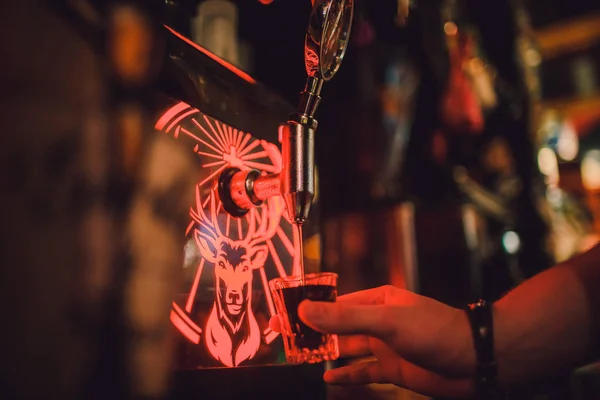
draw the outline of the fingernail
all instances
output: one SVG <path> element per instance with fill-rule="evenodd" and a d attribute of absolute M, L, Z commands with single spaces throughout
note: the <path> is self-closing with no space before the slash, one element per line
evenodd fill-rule
<path fill-rule="evenodd" d="M 314 302 L 309 300 L 305 300 L 300 303 L 299 308 L 299 313 L 303 314 L 306 317 L 312 320 L 317 320 L 323 317 L 324 308 L 320 302 Z"/>
<path fill-rule="evenodd" d="M 329 384 L 331 384 L 335 382 L 335 374 L 331 371 L 326 371 L 323 376 L 324 381 Z"/>

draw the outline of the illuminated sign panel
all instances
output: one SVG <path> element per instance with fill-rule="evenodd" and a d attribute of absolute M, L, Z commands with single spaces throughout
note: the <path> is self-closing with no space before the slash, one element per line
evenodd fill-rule
<path fill-rule="evenodd" d="M 236 218 L 225 212 L 219 199 L 216 185 L 220 173 L 228 168 L 257 169 L 267 173 L 279 173 L 283 162 L 278 146 L 227 125 L 184 103 L 178 103 L 165 112 L 154 126 L 157 130 L 183 143 L 198 155 L 201 164 L 195 198 L 190 206 L 189 221 L 185 234 L 184 278 L 180 293 L 173 302 L 170 320 L 182 336 L 177 350 L 179 366 L 183 368 L 205 368 L 232 367 L 284 363 L 283 346 L 276 332 L 269 329 L 268 320 L 275 312 L 268 286 L 269 279 L 296 273 L 299 266 L 299 238 L 295 236 L 281 196 L 273 197 L 241 218 Z"/>

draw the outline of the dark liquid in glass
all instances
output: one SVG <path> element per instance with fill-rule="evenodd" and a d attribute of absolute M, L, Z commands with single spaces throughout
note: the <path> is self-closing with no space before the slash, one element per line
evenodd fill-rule
<path fill-rule="evenodd" d="M 303 323 L 298 316 L 298 306 L 303 300 L 308 299 L 313 301 L 334 302 L 337 296 L 337 288 L 330 285 L 308 285 L 282 289 L 283 300 L 287 311 L 291 329 L 295 336 L 295 346 L 300 349 L 305 348 L 312 350 L 317 349 L 326 342 L 323 334 L 314 330 Z"/>

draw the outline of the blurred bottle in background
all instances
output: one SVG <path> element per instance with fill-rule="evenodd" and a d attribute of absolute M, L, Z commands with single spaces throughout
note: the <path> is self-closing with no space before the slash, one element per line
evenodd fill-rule
<path fill-rule="evenodd" d="M 192 23 L 192 37 L 195 42 L 206 48 L 221 58 L 246 71 L 251 71 L 251 47 L 238 39 L 238 20 L 239 12 L 237 3 L 227 0 L 205 0 L 198 4 L 195 16 Z"/>

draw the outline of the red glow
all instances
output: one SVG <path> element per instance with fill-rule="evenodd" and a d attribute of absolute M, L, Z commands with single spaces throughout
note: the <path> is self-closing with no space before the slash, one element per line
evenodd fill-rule
<path fill-rule="evenodd" d="M 191 221 L 186 230 L 188 241 L 193 236 L 200 259 L 196 271 L 191 276 L 185 298 L 178 304 L 174 301 L 171 322 L 192 344 L 204 344 L 211 357 L 228 367 L 235 367 L 253 359 L 263 344 L 271 344 L 278 334 L 268 328 L 264 321 L 276 313 L 268 284 L 269 279 L 285 276 L 299 265 L 299 238 L 294 236 L 282 196 L 269 197 L 261 207 L 255 208 L 241 218 L 235 218 L 224 212 L 215 189 L 219 174 L 226 168 L 235 167 L 245 171 L 254 168 L 271 173 L 280 173 L 282 165 L 281 152 L 277 146 L 222 123 L 183 103 L 179 103 L 168 110 L 158 119 L 155 128 L 179 140 L 193 141 L 189 146 L 202 160 L 202 177 L 196 188 L 196 199 L 190 210 Z M 264 300 L 259 320 L 253 307 L 253 282 L 259 278 Z M 209 292 L 213 297 L 210 303 L 197 303 L 199 294 Z M 200 277 L 206 272 L 212 274 L 210 288 L 203 287 L 205 280 Z M 205 328 L 202 338 L 198 323 Z"/>
<path fill-rule="evenodd" d="M 163 130 L 163 129 L 169 121 L 173 120 L 174 117 L 183 111 L 190 108 L 186 103 L 180 103 L 175 106 L 171 108 L 166 112 L 160 118 L 155 125 L 155 129 L 159 130 Z"/>
<path fill-rule="evenodd" d="M 269 344 L 280 334 L 270 329 L 272 328 L 267 328 L 264 333 L 265 340 L 267 344 Z"/>
<path fill-rule="evenodd" d="M 165 24 L 164 26 L 176 36 L 188 44 L 209 57 L 240 77 L 250 83 L 254 84 L 257 82 L 250 75 L 231 64 L 204 48 L 177 32 Z"/>
<path fill-rule="evenodd" d="M 182 319 L 179 315 L 172 310 L 170 316 L 170 320 L 179 331 L 187 338 L 192 342 L 197 344 L 200 340 L 200 335 L 192 330 Z"/>
<path fill-rule="evenodd" d="M 279 223 L 280 216 L 272 209 L 263 209 L 263 218 L 259 226 L 257 226 L 256 210 L 252 208 L 248 214 L 249 228 L 243 240 L 233 240 L 222 234 L 217 218 L 216 197 L 214 190 L 210 197 L 210 214 L 207 216 L 203 209 L 199 186 L 196 192 L 196 212 L 191 215 L 196 221 L 195 239 L 203 259 L 214 265 L 215 279 L 215 301 L 206 326 L 206 345 L 213 357 L 229 367 L 237 366 L 241 363 L 254 357 L 260 346 L 261 333 L 252 309 L 252 291 L 253 271 L 263 268 L 268 256 L 268 247 L 262 244 L 274 235 Z"/>
<path fill-rule="evenodd" d="M 186 304 L 186 312 L 191 313 L 193 305 L 194 300 L 197 292 L 200 279 L 201 275 L 204 265 L 204 259 L 202 259 L 198 267 L 192 288 L 188 297 L 188 300 Z M 191 224 L 193 227 L 193 222 Z"/>
<path fill-rule="evenodd" d="M 200 340 L 200 335 L 202 331 L 197 325 L 186 316 L 176 303 L 173 303 L 173 308 L 170 315 L 170 320 L 179 331 L 187 338 L 192 342 L 198 344 Z"/>
<path fill-rule="evenodd" d="M 446 28 L 448 34 L 446 38 L 448 45 L 450 68 L 448 83 L 442 101 L 441 110 L 442 118 L 447 126 L 459 131 L 467 132 L 473 134 L 480 134 L 484 127 L 484 120 L 483 113 L 479 99 L 477 97 L 473 84 L 464 67 L 468 62 L 474 58 L 475 46 L 474 40 L 468 35 L 458 32 L 455 25 L 448 25 Z"/>

